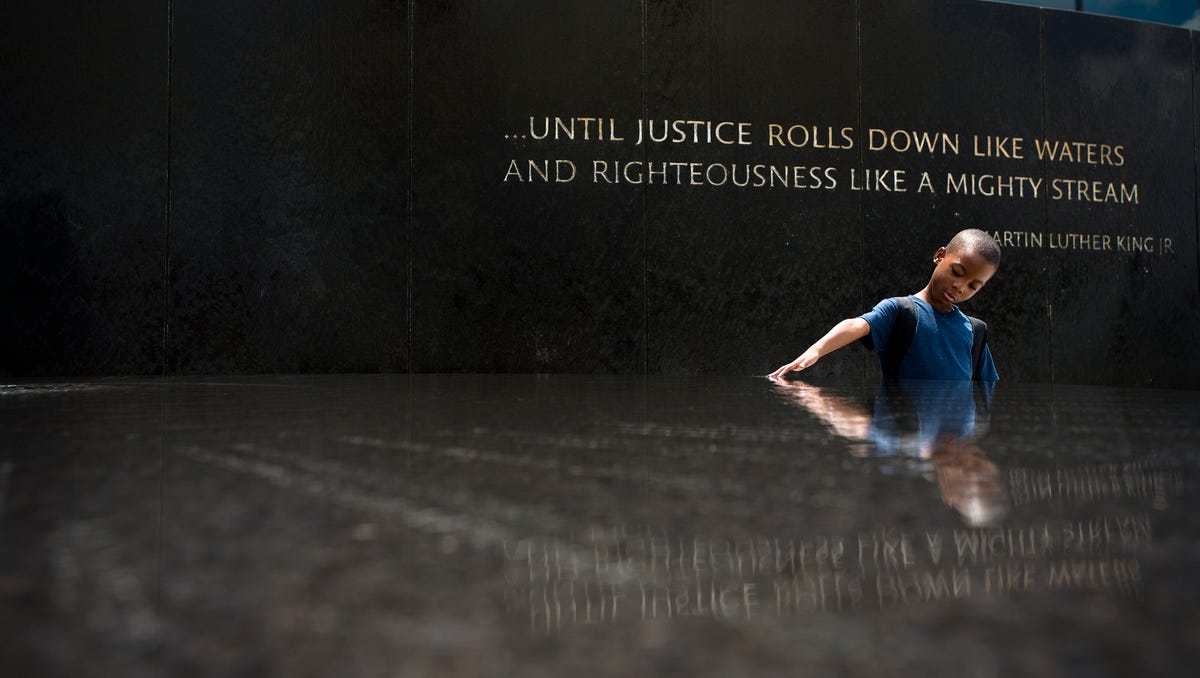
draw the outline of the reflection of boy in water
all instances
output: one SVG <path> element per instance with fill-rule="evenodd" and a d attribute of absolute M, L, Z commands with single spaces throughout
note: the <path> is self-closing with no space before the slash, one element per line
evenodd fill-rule
<path fill-rule="evenodd" d="M 851 453 L 862 456 L 914 459 L 935 475 L 944 502 L 957 510 L 970 526 L 994 525 L 1007 513 L 1008 501 L 999 468 L 985 456 L 977 441 L 985 431 L 991 386 L 965 381 L 905 380 L 881 383 L 873 413 L 848 398 L 831 394 L 821 388 L 800 382 L 777 382 L 780 392 L 818 418 L 840 436 L 859 444 L 852 447 Z"/>
<path fill-rule="evenodd" d="M 923 459 L 930 459 L 932 445 L 940 438 L 966 439 L 977 437 L 977 428 L 985 428 L 987 411 L 990 399 L 991 385 L 976 385 L 968 381 L 905 380 L 881 382 L 875 400 L 868 437 L 873 444 L 871 457 L 902 456 Z"/>
<path fill-rule="evenodd" d="M 975 372 L 972 358 L 973 334 L 971 322 L 956 306 L 970 299 L 992 278 L 1000 263 L 1000 249 L 992 237 L 982 230 L 968 229 L 957 233 L 946 246 L 938 249 L 934 255 L 935 268 L 925 288 L 910 297 L 916 316 L 916 324 L 906 351 L 901 355 L 895 376 L 902 378 L 971 380 Z M 841 321 L 797 358 L 770 374 L 772 378 L 781 379 L 791 372 L 809 368 L 822 357 L 855 341 L 870 337 L 870 343 L 883 362 L 893 330 L 902 311 L 896 299 L 881 300 L 869 313 Z M 989 348 L 984 344 L 977 378 L 982 381 L 995 381 L 998 377 Z"/>

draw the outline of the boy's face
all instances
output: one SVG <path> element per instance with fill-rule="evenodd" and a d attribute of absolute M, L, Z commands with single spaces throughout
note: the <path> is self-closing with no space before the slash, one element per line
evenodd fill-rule
<path fill-rule="evenodd" d="M 977 293 L 990 279 L 996 271 L 996 267 L 968 248 L 950 251 L 943 247 L 936 252 L 934 260 L 936 265 L 929 284 L 931 303 L 938 311 L 949 312 L 953 305 L 965 302 Z"/>

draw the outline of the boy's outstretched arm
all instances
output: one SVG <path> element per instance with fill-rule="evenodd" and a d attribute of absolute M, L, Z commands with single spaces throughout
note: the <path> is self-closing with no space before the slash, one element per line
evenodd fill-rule
<path fill-rule="evenodd" d="M 804 353 L 793 361 L 780 367 L 768 376 L 776 379 L 781 378 L 789 372 L 806 369 L 814 364 L 822 357 L 847 345 L 869 334 L 871 326 L 861 318 L 849 318 L 838 323 L 824 336 L 807 349 Z"/>

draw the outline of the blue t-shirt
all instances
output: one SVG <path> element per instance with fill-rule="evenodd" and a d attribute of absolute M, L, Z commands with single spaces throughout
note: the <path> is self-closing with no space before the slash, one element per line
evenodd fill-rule
<path fill-rule="evenodd" d="M 973 333 L 969 319 L 955 306 L 951 312 L 941 313 L 919 297 L 909 295 L 917 313 L 917 321 L 912 342 L 899 367 L 898 378 L 905 379 L 971 380 Z M 871 311 L 859 317 L 868 322 L 875 351 L 881 360 L 899 312 L 899 306 L 892 298 L 881 300 Z M 998 376 L 989 348 L 985 345 L 981 361 L 980 381 L 996 381 Z"/>

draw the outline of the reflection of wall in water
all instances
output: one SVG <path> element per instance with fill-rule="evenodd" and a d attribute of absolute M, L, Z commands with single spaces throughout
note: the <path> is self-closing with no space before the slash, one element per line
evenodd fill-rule
<path fill-rule="evenodd" d="M 1015 467 L 1007 469 L 1008 487 L 1011 501 L 1014 506 L 1045 502 L 1056 502 L 1074 506 L 1093 501 L 1118 498 L 1151 499 L 1155 509 L 1165 508 L 1168 496 L 1179 496 L 1183 490 L 1183 477 L 1180 471 L 1167 469 L 1145 462 L 1130 462 L 1088 466 L 1043 469 Z"/>
<path fill-rule="evenodd" d="M 672 535 L 652 526 L 593 529 L 586 534 L 544 538 L 533 537 L 505 544 L 506 605 L 513 616 L 527 617 L 534 630 L 552 630 L 563 626 L 696 616 L 740 620 L 810 614 L 864 612 L 953 599 L 981 599 L 1012 594 L 1087 591 L 1123 598 L 1141 598 L 1143 586 L 1140 564 L 1135 555 L 1152 541 L 1150 514 L 1111 512 L 1078 519 L 1049 520 L 1001 528 L 908 530 L 886 526 L 846 535 L 728 537 L 702 534 Z"/>

